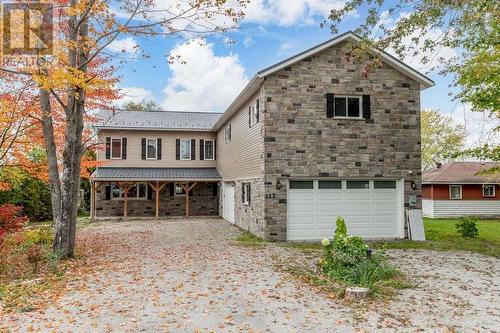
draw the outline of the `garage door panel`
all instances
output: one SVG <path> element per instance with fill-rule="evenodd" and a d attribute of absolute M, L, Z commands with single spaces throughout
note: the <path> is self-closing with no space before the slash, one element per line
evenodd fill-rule
<path fill-rule="evenodd" d="M 348 233 L 352 235 L 360 236 L 364 238 L 391 238 L 399 236 L 400 228 L 400 212 L 403 208 L 400 203 L 400 193 L 398 188 L 379 188 L 373 189 L 375 182 L 369 182 L 370 188 L 358 189 L 348 188 L 338 189 L 319 187 L 319 182 L 314 182 L 314 189 L 290 189 L 288 196 L 288 240 L 314 240 L 334 237 L 336 218 L 340 216 L 345 217 Z"/>

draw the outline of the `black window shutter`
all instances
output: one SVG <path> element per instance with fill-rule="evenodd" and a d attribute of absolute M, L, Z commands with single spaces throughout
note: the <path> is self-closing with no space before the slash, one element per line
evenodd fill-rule
<path fill-rule="evenodd" d="M 105 159 L 110 159 L 111 157 L 111 139 L 110 137 L 106 137 L 105 150 Z"/>
<path fill-rule="evenodd" d="M 256 121 L 258 124 L 260 115 L 259 112 L 260 114 L 259 107 L 259 99 L 257 99 L 256 102 Z"/>
<path fill-rule="evenodd" d="M 217 196 L 218 194 L 218 183 L 213 183 L 213 196 Z"/>
<path fill-rule="evenodd" d="M 202 139 L 200 139 L 200 160 L 204 160 L 204 140 Z"/>
<path fill-rule="evenodd" d="M 191 160 L 195 160 L 195 149 L 196 141 L 197 140 L 193 139 L 191 141 Z"/>
<path fill-rule="evenodd" d="M 244 192 L 245 185 L 246 184 L 242 183 L 242 187 L 241 198 L 242 196 L 241 202 L 244 203 L 245 203 L 245 190 Z"/>
<path fill-rule="evenodd" d="M 248 195 L 247 193 L 248 197 L 248 204 L 252 203 L 251 202 L 251 185 L 252 184 L 248 183 Z"/>
<path fill-rule="evenodd" d="M 233 139 L 232 138 L 231 129 L 231 124 L 229 124 L 229 140 Z"/>
<path fill-rule="evenodd" d="M 332 118 L 334 115 L 334 94 L 332 93 L 327 93 L 326 96 L 326 114 L 328 118 Z"/>
<path fill-rule="evenodd" d="M 141 156 L 142 160 L 145 160 L 146 158 L 146 138 L 142 138 L 142 143 Z"/>
<path fill-rule="evenodd" d="M 153 195 L 153 191 L 148 184 L 146 184 L 147 198 L 148 200 L 152 200 L 153 198 L 152 193 Z"/>
<path fill-rule="evenodd" d="M 105 186 L 105 200 L 110 200 L 111 198 L 111 184 L 109 181 Z"/>
<path fill-rule="evenodd" d="M 127 157 L 127 138 L 122 138 L 122 159 L 126 159 Z"/>
<path fill-rule="evenodd" d="M 160 160 L 162 159 L 162 140 L 161 138 L 157 138 L 157 159 Z"/>
<path fill-rule="evenodd" d="M 170 183 L 169 185 L 170 197 L 173 197 L 174 195 L 175 188 L 175 184 L 174 183 Z"/>
<path fill-rule="evenodd" d="M 214 160 L 218 159 L 217 158 L 217 140 L 214 140 Z"/>
<path fill-rule="evenodd" d="M 176 160 L 180 160 L 180 139 L 176 139 Z"/>
<path fill-rule="evenodd" d="M 370 99 L 370 95 L 363 95 L 362 100 L 363 114 L 363 118 L 368 119 L 372 118 L 371 117 L 371 110 Z"/>
<path fill-rule="evenodd" d="M 248 109 L 248 119 L 249 129 L 251 126 L 251 106 L 249 106 Z"/>

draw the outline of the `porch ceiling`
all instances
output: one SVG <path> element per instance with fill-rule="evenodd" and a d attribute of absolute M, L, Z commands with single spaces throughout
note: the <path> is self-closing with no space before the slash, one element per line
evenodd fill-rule
<path fill-rule="evenodd" d="M 144 168 L 122 167 L 98 167 L 91 177 L 91 180 L 96 181 L 182 181 L 220 181 L 221 177 L 216 168 Z"/>

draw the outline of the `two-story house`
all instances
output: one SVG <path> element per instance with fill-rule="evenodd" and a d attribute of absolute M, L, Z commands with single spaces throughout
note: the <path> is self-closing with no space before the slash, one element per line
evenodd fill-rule
<path fill-rule="evenodd" d="M 421 208 L 420 137 L 420 91 L 433 85 L 431 80 L 388 54 L 374 50 L 382 58 L 382 65 L 374 72 L 366 73 L 366 62 L 353 59 L 347 55 L 349 42 L 358 42 L 360 38 L 348 32 L 263 70 L 257 73 L 224 113 L 176 112 L 146 112 L 126 111 L 103 115 L 103 120 L 97 127 L 101 144 L 97 159 L 103 163 L 92 176 L 92 202 L 91 213 L 93 217 L 125 217 L 204 216 L 217 215 L 263 238 L 273 240 L 312 240 L 332 236 L 337 216 L 345 217 L 349 233 L 368 238 L 401 238 L 405 236 L 404 222 L 405 207 Z"/>

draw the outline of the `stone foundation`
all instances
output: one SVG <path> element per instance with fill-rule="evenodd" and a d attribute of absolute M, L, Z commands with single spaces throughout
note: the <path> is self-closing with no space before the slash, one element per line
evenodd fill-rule
<path fill-rule="evenodd" d="M 253 179 L 235 180 L 235 224 L 241 228 L 247 230 L 260 237 L 264 237 L 265 224 L 264 213 L 264 200 L 265 192 L 263 180 L 262 178 L 257 178 Z M 242 183 L 250 183 L 251 200 L 248 205 L 242 203 Z"/>
<path fill-rule="evenodd" d="M 189 200 L 189 212 L 190 216 L 218 216 L 218 193 L 214 191 L 214 186 L 217 187 L 217 183 L 198 183 L 193 190 Z M 160 217 L 171 216 L 185 216 L 185 196 L 176 196 L 170 188 L 171 185 L 167 185 L 160 192 L 160 196 L 159 213 Z M 96 203 L 96 217 L 119 217 L 123 216 L 123 209 L 124 201 L 117 199 L 106 200 L 105 189 L 105 182 L 97 188 Z M 149 189 L 152 193 L 151 199 L 128 199 L 128 217 L 155 217 L 155 192 Z"/>

